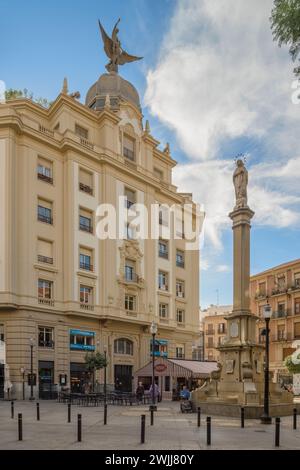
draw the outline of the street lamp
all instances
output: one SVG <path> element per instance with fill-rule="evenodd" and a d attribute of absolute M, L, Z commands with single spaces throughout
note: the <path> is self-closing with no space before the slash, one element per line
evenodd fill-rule
<path fill-rule="evenodd" d="M 261 424 L 272 424 L 272 419 L 269 415 L 269 334 L 270 330 L 269 329 L 269 325 L 270 319 L 272 315 L 272 307 L 268 304 L 263 307 L 263 316 L 265 320 L 266 325 L 265 334 L 266 338 L 265 345 L 265 357 L 264 380 L 264 411 L 261 417 Z"/>
<path fill-rule="evenodd" d="M 30 338 L 30 357 L 31 365 L 30 382 L 30 396 L 29 400 L 34 400 L 33 391 L 33 355 L 33 350 L 34 342 L 33 338 Z"/>
<path fill-rule="evenodd" d="M 26 368 L 22 367 L 21 366 L 20 371 L 22 375 L 22 397 L 24 401 L 25 399 L 25 369 Z"/>
<path fill-rule="evenodd" d="M 104 405 L 106 405 L 107 401 L 107 348 L 108 347 L 104 346 L 104 356 L 105 360 L 104 373 Z"/>
<path fill-rule="evenodd" d="M 156 410 L 155 399 L 155 353 L 154 355 L 155 347 L 155 337 L 157 333 L 157 325 L 153 320 L 150 327 L 150 331 L 152 335 L 152 405 L 150 406 L 150 410 Z"/>

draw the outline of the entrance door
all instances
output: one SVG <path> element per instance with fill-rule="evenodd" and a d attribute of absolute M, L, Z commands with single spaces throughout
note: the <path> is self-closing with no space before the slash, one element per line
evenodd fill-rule
<path fill-rule="evenodd" d="M 133 366 L 125 365 L 115 365 L 114 367 L 115 389 L 119 391 L 126 392 L 132 392 L 132 372 Z"/>
<path fill-rule="evenodd" d="M 85 363 L 70 363 L 70 380 L 71 392 L 74 393 L 83 393 L 84 391 L 85 385 L 88 381 L 89 378 Z"/>
<path fill-rule="evenodd" d="M 0 364 L 0 399 L 3 399 L 4 397 L 4 364 Z"/>
<path fill-rule="evenodd" d="M 57 391 L 54 385 L 54 361 L 39 361 L 39 397 L 42 399 L 53 399 L 57 398 Z"/>

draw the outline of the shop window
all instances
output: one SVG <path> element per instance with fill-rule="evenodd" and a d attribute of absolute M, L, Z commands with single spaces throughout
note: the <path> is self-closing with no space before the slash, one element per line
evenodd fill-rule
<path fill-rule="evenodd" d="M 79 350 L 94 351 L 95 349 L 95 332 L 76 330 L 70 330 L 70 349 L 73 350 Z"/>

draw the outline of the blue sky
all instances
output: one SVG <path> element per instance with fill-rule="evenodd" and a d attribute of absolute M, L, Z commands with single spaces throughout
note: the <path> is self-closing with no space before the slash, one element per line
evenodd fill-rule
<path fill-rule="evenodd" d="M 173 178 L 181 191 L 192 191 L 196 200 L 203 204 L 207 214 L 201 258 L 201 306 L 217 302 L 217 289 L 220 303 L 232 303 L 232 235 L 230 221 L 227 216 L 233 205 L 232 174 L 235 154 L 246 153 L 249 172 L 249 204 L 256 214 L 253 220 L 251 246 L 251 272 L 255 273 L 275 265 L 300 257 L 300 191 L 299 187 L 300 163 L 299 139 L 300 105 L 291 102 L 293 81 L 292 66 L 286 47 L 279 49 L 272 39 L 268 20 L 273 0 L 179 0 L 67 0 L 44 2 L 33 0 L 1 0 L 0 33 L 0 79 L 6 82 L 7 87 L 28 89 L 35 95 L 54 99 L 60 91 L 64 76 L 68 77 L 70 91 L 80 91 L 83 100 L 88 87 L 105 71 L 106 56 L 103 51 L 97 24 L 98 17 L 110 33 L 116 20 L 121 17 L 119 36 L 125 49 L 132 54 L 145 56 L 142 61 L 122 67 L 120 74 L 133 83 L 140 93 L 145 118 L 150 120 L 152 134 L 164 144 L 170 141 L 172 156 L 179 162 Z"/>

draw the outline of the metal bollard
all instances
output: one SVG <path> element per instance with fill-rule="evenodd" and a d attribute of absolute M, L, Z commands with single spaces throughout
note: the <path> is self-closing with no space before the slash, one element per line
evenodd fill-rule
<path fill-rule="evenodd" d="M 244 407 L 241 407 L 241 428 L 244 428 L 245 410 Z"/>
<path fill-rule="evenodd" d="M 20 412 L 18 415 L 18 440 L 21 441 L 23 440 L 23 436 L 22 421 L 22 415 Z"/>
<path fill-rule="evenodd" d="M 77 427 L 77 438 L 78 442 L 81 442 L 82 440 L 82 415 L 80 414 L 78 414 Z"/>
<path fill-rule="evenodd" d="M 143 444 L 145 441 L 145 423 L 146 417 L 145 415 L 141 415 L 141 443 Z"/>
<path fill-rule="evenodd" d="M 104 404 L 104 425 L 107 425 L 107 404 Z"/>
<path fill-rule="evenodd" d="M 197 426 L 200 427 L 201 425 L 201 409 L 199 406 L 197 409 Z"/>
<path fill-rule="evenodd" d="M 207 427 L 207 445 L 211 445 L 211 417 L 207 417 L 206 419 Z"/>
<path fill-rule="evenodd" d="M 72 404 L 68 403 L 68 423 L 71 423 L 71 405 Z"/>
<path fill-rule="evenodd" d="M 280 418 L 278 417 L 276 417 L 275 422 L 275 446 L 278 447 L 280 446 Z"/>
<path fill-rule="evenodd" d="M 154 410 L 152 409 L 151 408 L 150 413 L 151 420 L 150 425 L 153 426 L 154 424 Z"/>
<path fill-rule="evenodd" d="M 14 401 L 11 401 L 11 419 L 14 419 Z"/>
<path fill-rule="evenodd" d="M 297 428 L 297 410 L 295 407 L 293 410 L 293 429 L 296 430 Z"/>
<path fill-rule="evenodd" d="M 39 403 L 36 403 L 37 420 L 38 421 L 40 421 L 40 408 Z"/>

